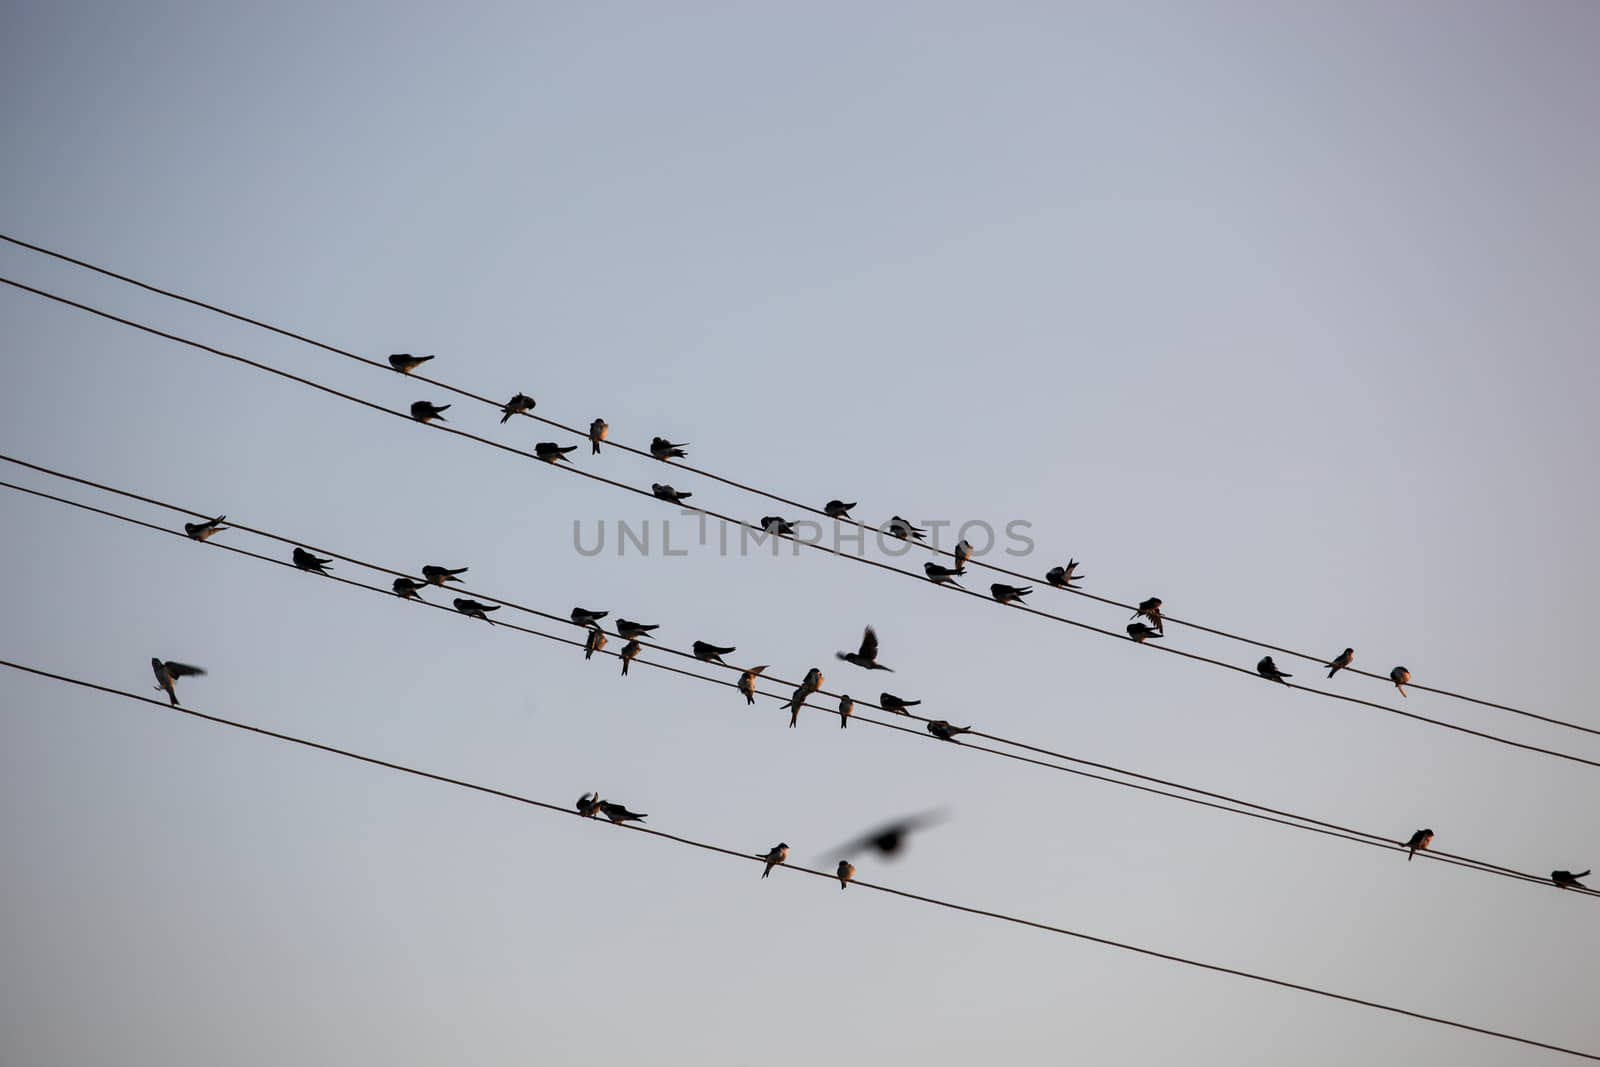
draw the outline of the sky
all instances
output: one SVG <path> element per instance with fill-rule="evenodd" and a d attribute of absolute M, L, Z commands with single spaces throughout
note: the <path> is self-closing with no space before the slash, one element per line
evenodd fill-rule
<path fill-rule="evenodd" d="M 687 440 L 692 463 L 806 501 L 859 500 L 858 518 L 1030 523 L 1035 553 L 1001 562 L 1033 574 L 1077 557 L 1090 591 L 1327 655 L 1354 645 L 1358 666 L 1596 726 L 1585 610 L 1598 596 L 1593 278 L 1600 272 L 1600 11 L 1583 3 L 639 5 L 10 4 L 0 7 L 0 230 L 365 354 L 436 353 L 435 375 L 579 426 L 603 415 L 618 441 Z M 1555 1064 L 1567 1058 L 777 871 L 352 763 L 43 680 L 0 671 L 0 1057 L 7 1065 L 544 1064 L 1058 1063 Z M 862 879 L 1591 1051 L 1600 1050 L 1593 900 L 1361 848 L 913 738 L 745 705 L 736 694 L 484 626 L 4 491 L 0 530 L 14 567 L 0 623 L 5 658 L 145 694 L 152 655 L 206 666 L 179 691 L 193 708 L 558 803 L 597 788 L 668 832 L 832 868 L 838 844 L 890 816 L 947 811 L 896 863 L 858 856 Z M 397 568 L 467 564 L 473 589 L 562 613 L 578 604 L 660 624 L 664 643 L 710 640 L 791 679 L 818 664 L 832 690 L 921 698 L 931 716 L 1401 838 L 1429 825 L 1440 848 L 1539 872 L 1600 863 L 1595 770 L 1276 686 L 950 594 L 822 554 L 722 556 L 670 509 L 9 290 L 0 293 L 0 451 Z M 0 274 L 401 407 L 440 392 L 5 245 Z M 1594 737 L 1344 675 L 1329 688 L 1596 760 Z M 749 520 L 783 508 L 620 451 L 574 460 L 633 486 L 663 480 Z M 667 519 L 688 556 L 579 554 L 573 528 Z M 558 434 L 457 399 L 450 423 L 523 448 Z M 1127 613 L 1040 588 L 1035 604 L 1117 630 Z M 1251 667 L 1260 651 L 1172 627 L 1167 643 Z M 891 677 L 836 661 L 874 623 Z M 171 526 L 171 515 L 75 489 L 65 494 Z M 7 480 L 60 492 L 52 480 L 3 464 Z M 238 531 L 218 541 L 282 554 Z"/>

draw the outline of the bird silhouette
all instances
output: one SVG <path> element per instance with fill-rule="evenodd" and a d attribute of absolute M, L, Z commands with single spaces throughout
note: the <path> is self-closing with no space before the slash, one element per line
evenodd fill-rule
<path fill-rule="evenodd" d="M 713 662 L 726 666 L 721 656 L 733 653 L 737 649 L 733 646 L 723 647 L 713 645 L 707 642 L 697 640 L 692 644 L 693 655 L 702 661 Z"/>
<path fill-rule="evenodd" d="M 847 728 L 848 722 L 853 715 L 854 703 L 853 699 L 847 694 L 841 696 L 838 709 L 841 729 Z"/>
<path fill-rule="evenodd" d="M 737 684 L 738 691 L 746 697 L 747 705 L 755 705 L 755 684 L 758 677 L 767 669 L 769 665 L 758 665 L 747 669 L 742 672 Z"/>
<path fill-rule="evenodd" d="M 1159 597 L 1151 597 L 1139 603 L 1135 612 L 1130 618 L 1138 619 L 1141 615 L 1148 619 L 1149 623 L 1164 634 L 1164 627 L 1161 613 L 1162 601 Z"/>
<path fill-rule="evenodd" d="M 692 492 L 682 492 L 675 490 L 672 486 L 656 483 L 652 483 L 652 494 L 659 499 L 674 503 L 680 503 L 692 496 Z"/>
<path fill-rule="evenodd" d="M 489 618 L 487 613 L 499 609 L 498 605 L 487 605 L 469 598 L 454 598 L 453 603 L 456 610 L 461 613 L 494 624 L 493 620 Z"/>
<path fill-rule="evenodd" d="M 1432 829 L 1424 828 L 1414 832 L 1409 839 L 1400 846 L 1409 850 L 1408 857 L 1408 863 L 1412 860 L 1417 851 L 1428 849 L 1434 836 Z"/>
<path fill-rule="evenodd" d="M 1591 874 L 1590 870 L 1575 873 L 1564 870 L 1556 870 L 1551 872 L 1551 881 L 1563 889 L 1570 888 L 1587 888 L 1578 880 Z"/>
<path fill-rule="evenodd" d="M 613 823 L 622 823 L 628 821 L 641 821 L 647 818 L 647 814 L 635 813 L 628 810 L 625 805 L 613 803 L 608 801 L 600 801 L 600 811 Z"/>
<path fill-rule="evenodd" d="M 416 401 L 410 405 L 410 414 L 413 419 L 420 422 L 427 423 L 436 419 L 440 421 L 448 421 L 443 416 L 443 412 L 449 409 L 452 405 L 435 405 L 427 401 Z"/>
<path fill-rule="evenodd" d="M 606 440 L 610 428 L 603 418 L 597 418 L 591 422 L 589 430 L 589 438 L 592 448 L 592 454 L 598 455 L 601 450 L 601 443 Z"/>
<path fill-rule="evenodd" d="M 943 821 L 945 816 L 938 812 L 929 812 L 901 818 L 877 827 L 858 837 L 841 847 L 831 850 L 831 854 L 852 854 L 865 850 L 870 850 L 887 859 L 893 859 L 903 852 L 912 833 Z"/>
<path fill-rule="evenodd" d="M 880 694 L 879 703 L 883 710 L 902 715 L 910 716 L 909 708 L 922 704 L 921 700 L 905 700 L 890 693 L 885 692 Z"/>
<path fill-rule="evenodd" d="M 459 581 L 458 575 L 468 572 L 469 568 L 463 567 L 453 569 L 435 565 L 424 565 L 421 570 L 424 579 L 431 585 L 441 586 L 448 581 Z"/>
<path fill-rule="evenodd" d="M 570 614 L 571 621 L 577 625 L 586 627 L 598 625 L 599 621 L 608 616 L 609 612 L 605 611 L 598 611 L 581 607 L 574 607 Z"/>
<path fill-rule="evenodd" d="M 184 529 L 187 536 L 197 541 L 206 541 L 217 533 L 224 532 L 227 528 L 220 526 L 226 516 L 220 515 L 216 518 L 197 523 L 184 523 Z"/>
<path fill-rule="evenodd" d="M 783 536 L 792 536 L 796 530 L 793 523 L 786 520 L 779 516 L 765 516 L 760 521 L 760 529 L 767 533 Z"/>
<path fill-rule="evenodd" d="M 766 865 L 762 877 L 763 879 L 767 878 L 774 867 L 782 864 L 786 861 L 788 853 L 788 847 L 786 843 L 780 842 L 765 854 L 756 858 L 764 860 Z"/>
<path fill-rule="evenodd" d="M 424 363 L 434 358 L 434 355 L 420 356 L 414 356 L 408 353 L 397 353 L 389 356 L 388 361 L 392 368 L 402 374 L 408 375 Z"/>
<path fill-rule="evenodd" d="M 513 415 L 529 413 L 536 407 L 536 400 L 518 391 L 501 409 L 502 413 L 501 425 L 505 424 Z"/>
<path fill-rule="evenodd" d="M 577 801 L 575 807 L 581 817 L 592 818 L 599 813 L 602 802 L 599 792 L 585 792 Z"/>
<path fill-rule="evenodd" d="M 664 438 L 658 436 L 653 438 L 650 445 L 650 452 L 653 457 L 663 461 L 674 458 L 684 458 L 687 454 L 685 450 L 688 443 L 673 443 Z"/>
<path fill-rule="evenodd" d="M 1342 653 L 1324 665 L 1329 668 L 1327 677 L 1330 679 L 1339 671 L 1350 666 L 1354 655 L 1352 648 L 1347 647 Z"/>
<path fill-rule="evenodd" d="M 619 618 L 616 622 L 616 629 L 619 635 L 625 638 L 634 639 L 648 636 L 650 632 L 658 629 L 660 624 L 643 624 Z"/>
<path fill-rule="evenodd" d="M 1045 574 L 1047 583 L 1057 588 L 1068 589 L 1077 588 L 1071 583 L 1081 580 L 1084 576 L 1074 573 L 1080 562 L 1070 558 L 1068 565 L 1054 567 Z"/>
<path fill-rule="evenodd" d="M 642 648 L 637 640 L 630 640 L 623 648 L 619 656 L 621 663 L 621 675 L 625 677 L 629 671 L 629 665 L 639 654 Z"/>
<path fill-rule="evenodd" d="M 955 739 L 957 735 L 964 733 L 971 732 L 972 727 L 956 727 L 944 720 L 931 720 L 926 725 L 927 732 L 939 739 L 953 743 L 960 744 Z"/>
<path fill-rule="evenodd" d="M 1286 684 L 1285 679 L 1293 676 L 1289 673 L 1281 671 L 1274 662 L 1272 657 L 1269 655 L 1262 658 L 1256 666 L 1257 673 L 1264 678 Z"/>
<path fill-rule="evenodd" d="M 1390 679 L 1403 697 L 1407 696 L 1404 686 L 1410 682 L 1411 678 L 1411 672 L 1403 666 L 1396 666 L 1390 673 Z"/>
<path fill-rule="evenodd" d="M 925 530 L 914 525 L 902 517 L 896 515 L 891 517 L 885 528 L 885 532 L 894 537 L 904 540 L 913 539 L 920 542 L 925 540 Z"/>
<path fill-rule="evenodd" d="M 173 707 L 180 706 L 175 690 L 176 681 L 181 677 L 204 676 L 207 672 L 199 667 L 174 661 L 164 661 L 159 658 L 152 658 L 151 663 L 157 682 L 157 690 L 166 692 Z"/>
<path fill-rule="evenodd" d="M 1159 638 L 1164 636 L 1161 632 L 1143 622 L 1134 622 L 1127 625 L 1126 630 L 1130 638 L 1137 643 L 1142 643 L 1151 638 Z"/>
<path fill-rule="evenodd" d="M 836 658 L 870 670 L 881 670 L 893 672 L 893 669 L 878 663 L 879 640 L 874 628 L 870 625 L 865 628 L 859 649 L 854 652 L 836 651 Z"/>
<path fill-rule="evenodd" d="M 963 538 L 956 543 L 953 554 L 956 564 L 956 574 L 965 574 L 965 564 L 972 558 L 974 550 L 970 542 Z"/>
<path fill-rule="evenodd" d="M 842 890 L 846 888 L 849 882 L 853 880 L 856 872 L 855 866 L 845 860 L 841 860 L 837 868 L 836 874 Z"/>
<path fill-rule="evenodd" d="M 535 454 L 538 459 L 553 464 L 567 459 L 567 454 L 575 450 L 578 446 L 562 446 L 554 442 L 538 442 L 535 446 Z"/>
<path fill-rule="evenodd" d="M 321 558 L 307 551 L 297 545 L 292 552 L 292 563 L 300 570 L 322 574 L 328 574 L 326 566 L 332 562 L 332 558 Z"/>
<path fill-rule="evenodd" d="M 856 506 L 855 502 L 846 503 L 836 498 L 827 502 L 824 506 L 824 512 L 826 516 L 837 519 L 842 518 L 851 518 L 848 512 Z"/>
<path fill-rule="evenodd" d="M 1032 593 L 1032 587 L 1016 587 L 1000 583 L 995 583 L 990 586 L 993 599 L 1003 604 L 1020 603 L 1024 597 Z"/>
<path fill-rule="evenodd" d="M 418 582 L 408 577 L 398 577 L 393 581 L 392 586 L 394 593 L 401 598 L 421 600 L 420 591 L 427 583 Z"/>
<path fill-rule="evenodd" d="M 606 634 L 597 624 L 588 629 L 585 641 L 585 661 L 591 659 L 594 653 L 603 651 L 608 641 Z"/>
<path fill-rule="evenodd" d="M 960 568 L 948 568 L 934 562 L 929 561 L 924 563 L 924 569 L 928 579 L 936 584 L 948 584 L 960 589 L 965 589 L 959 582 L 954 581 L 956 577 L 964 573 Z"/>

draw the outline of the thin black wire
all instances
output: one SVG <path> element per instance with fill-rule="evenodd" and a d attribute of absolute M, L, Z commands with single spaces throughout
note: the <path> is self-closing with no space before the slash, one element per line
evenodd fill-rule
<path fill-rule="evenodd" d="M 1390 851 L 1397 846 L 1391 838 L 1255 803 L 996 736 L 973 731 L 974 736 L 1142 781 L 1197 794 L 1188 796 L 968 742 L 960 747 L 1155 795 Z M 1540 876 L 1470 857 L 1442 851 L 1428 850 L 1420 853 L 1427 859 L 1556 889 L 1553 883 Z M 0 480 L 2 487 L 187 540 L 187 535 L 156 524 Z M 348 563 L 387 574 L 404 575 L 389 568 L 241 524 L 229 526 L 286 544 L 307 546 Z M 206 517 L 199 512 L 63 474 L 57 476 L 186 515 Z M 737 688 L 734 682 L 647 660 L 636 660 L 646 665 L 729 688 Z M 201 544 L 283 567 L 294 568 L 291 562 L 208 540 Z M 586 647 L 585 642 L 546 633 L 497 619 L 495 625 L 577 647 Z M 922 740 L 934 740 L 921 731 L 864 716 L 851 716 L 858 721 L 908 734 Z M 337 575 L 324 574 L 333 581 L 390 597 L 393 592 Z M 755 687 L 754 693 L 788 706 L 793 700 Z M 836 717 L 839 712 L 803 700 L 802 707 Z M 507 606 L 564 623 L 559 617 L 500 601 Z M 0 455 L 4 460 L 48 473 L 48 469 Z M 688 658 L 693 657 L 662 645 L 646 646 Z M 494 596 L 463 589 L 454 591 L 498 601 Z M 450 608 L 427 601 L 418 601 L 426 606 L 450 613 Z M 1579 887 L 1578 893 L 1600 895 L 1599 891 Z M 924 716 L 907 715 L 916 721 L 929 722 Z M 864 704 L 882 711 L 881 706 L 864 700 Z M 601 656 L 619 656 L 601 649 Z"/>
<path fill-rule="evenodd" d="M 258 369 L 380 412 L 415 422 L 409 415 L 242 356 L 151 327 L 2 276 L 1 283 L 126 326 Z M 1600 761 L 1519 741 L 1345 694 L 1279 681 L 1286 688 L 1373 709 L 1522 750 L 1600 769 Z M 999 603 L 972 590 L 929 582 L 923 577 L 870 558 L 833 552 L 822 544 L 775 535 L 771 536 L 910 578 L 923 585 L 976 598 L 991 605 Z M 693 511 L 742 527 L 741 521 L 715 511 L 661 500 L 648 492 L 565 463 L 544 463 L 567 472 L 684 510 Z M 998 606 L 1043 618 L 1122 641 L 1128 640 L 1123 634 L 1020 603 Z M 1140 647 L 1219 667 L 1260 680 L 1255 671 L 1168 645 L 1143 643 Z M 537 455 L 446 425 L 426 422 L 425 428 L 471 440 L 523 458 L 538 460 Z"/>
<path fill-rule="evenodd" d="M 1588 1060 L 1600 1061 L 1600 1055 L 1328 990 L 1190 958 L 1053 925 L 865 881 L 853 880 L 851 885 L 943 908 L 1056 934 L 1191 967 L 1245 979 Z M 0 666 L 109 695 L 117 696 L 207 722 L 413 776 L 577 818 L 583 817 L 569 808 L 485 785 L 432 772 L 180 706 L 173 706 L 154 698 L 0 659 Z M 760 856 L 635 824 L 611 824 L 616 827 L 750 863 L 765 863 Z M 838 878 L 834 873 L 785 862 L 781 868 L 832 882 Z"/>
<path fill-rule="evenodd" d="M 0 240 L 43 254 L 164 297 L 194 306 L 391 373 L 392 366 L 274 325 L 104 268 L 50 249 L 0 233 Z M 1425 684 L 1407 683 L 1410 688 L 1502 711 L 1589 734 L 1600 735 L 1600 729 Z M 1328 667 L 1328 657 L 1314 655 L 1162 613 L 1163 621 Z M 823 509 L 732 479 L 687 463 L 675 462 L 675 467 L 734 488 L 826 518 L 830 518 Z M 413 371 L 409 377 L 501 410 L 504 406 L 488 397 Z M 1137 606 L 1111 599 L 1072 586 L 1050 586 L 1100 603 L 1131 611 Z M 1008 576 L 1049 586 L 1046 580 L 975 558 L 970 563 Z M 518 413 L 587 440 L 588 431 L 530 412 Z M 608 446 L 640 457 L 654 459 L 650 452 L 606 439 Z M 1392 682 L 1388 677 L 1351 666 L 1343 672 L 1387 683 Z M 885 530 L 852 518 L 835 519 L 882 536 Z M 941 557 L 954 558 L 954 552 L 909 540 L 905 541 Z"/>

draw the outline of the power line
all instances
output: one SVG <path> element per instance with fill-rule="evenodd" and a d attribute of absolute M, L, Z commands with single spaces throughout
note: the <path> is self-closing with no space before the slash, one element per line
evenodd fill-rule
<path fill-rule="evenodd" d="M 1002 737 L 973 731 L 973 736 L 1136 780 L 1126 781 L 983 745 L 964 743 L 959 747 L 1192 804 L 1389 851 L 1397 847 L 1392 838 L 1101 763 Z M 1555 889 L 1548 878 L 1455 853 L 1429 850 L 1419 853 L 1432 860 Z M 0 480 L 2 487 L 187 540 L 187 535 L 156 524 Z M 405 576 L 402 572 L 299 540 L 288 538 L 229 520 L 230 527 L 289 545 L 304 546 L 351 564 L 390 575 Z M 4 460 L 189 516 L 206 517 L 203 513 L 63 474 L 2 455 Z M 207 546 L 286 568 L 294 568 L 291 562 L 208 539 Z M 637 660 L 642 664 L 732 689 L 734 682 L 647 660 Z M 584 642 L 501 621 L 495 625 L 579 648 L 587 647 Z M 516 609 L 571 626 L 565 619 L 466 588 L 454 590 L 473 597 L 483 597 Z M 933 740 L 921 731 L 864 716 L 853 716 L 858 721 L 896 731 L 924 740 Z M 391 597 L 393 592 L 334 574 L 322 575 L 338 583 Z M 754 693 L 786 705 L 793 699 L 757 688 Z M 806 701 L 801 706 L 835 717 L 839 712 Z M 651 643 L 649 648 L 692 659 L 688 653 Z M 448 612 L 452 609 L 427 601 L 420 601 L 424 606 Z M 1600 891 L 1579 888 L 1579 893 L 1600 895 Z M 860 701 L 864 705 L 882 710 L 876 703 Z M 924 716 L 907 715 L 918 721 L 929 722 Z M 600 649 L 601 656 L 618 655 Z M 1194 796 L 1170 791 L 1179 789 Z"/>
<path fill-rule="evenodd" d="M 939 907 L 1098 944 L 1169 962 L 1245 979 L 1588 1060 L 1600 1061 L 1600 1055 L 1341 993 L 1177 955 L 1071 929 L 860 880 L 850 883 L 857 887 Z M 171 706 L 160 700 L 2 659 L 0 666 L 189 716 L 195 719 L 444 784 L 457 787 L 580 819 L 578 812 L 556 804 L 465 780 L 432 772 L 180 706 Z M 636 824 L 620 824 L 622 829 L 752 863 L 765 862 L 758 856 Z M 833 882 L 835 874 L 786 862 L 786 870 Z"/>
<path fill-rule="evenodd" d="M 212 312 L 392 374 L 392 366 L 286 329 L 108 269 L 1 233 L 0 240 L 74 265 L 164 297 Z M 1600 735 L 1597 728 L 1425 684 L 1407 683 L 1410 688 L 1505 712 L 1588 734 Z M 1163 613 L 1163 621 L 1327 667 L 1328 657 L 1307 653 Z M 675 468 L 828 519 L 825 510 L 687 463 L 677 462 Z M 499 409 L 504 405 L 488 397 L 413 371 L 410 378 Z M 1074 586 L 1051 586 L 1093 601 L 1133 612 L 1137 605 L 1104 597 Z M 969 563 L 1022 580 L 1049 585 L 1046 580 L 975 558 Z M 519 414 L 585 439 L 587 431 L 526 411 Z M 607 439 L 607 446 L 653 461 L 650 452 Z M 1352 666 L 1343 668 L 1344 672 L 1387 683 L 1390 678 Z M 837 520 L 882 535 L 885 530 L 849 517 Z M 954 559 L 954 553 L 925 544 L 907 541 L 936 555 Z"/>

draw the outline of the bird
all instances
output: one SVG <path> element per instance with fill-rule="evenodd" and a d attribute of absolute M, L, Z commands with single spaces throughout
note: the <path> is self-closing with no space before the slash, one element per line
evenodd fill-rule
<path fill-rule="evenodd" d="M 919 541 L 925 540 L 924 535 L 926 531 L 913 525 L 909 521 L 896 515 L 891 517 L 885 529 L 888 534 L 902 540 L 913 539 Z"/>
<path fill-rule="evenodd" d="M 933 720 L 926 724 L 926 730 L 936 738 L 953 743 L 960 744 L 955 739 L 956 735 L 971 732 L 972 727 L 956 727 L 944 720 Z"/>
<path fill-rule="evenodd" d="M 635 639 L 648 636 L 651 631 L 659 628 L 659 624 L 643 624 L 619 618 L 616 622 L 617 633 L 624 638 Z"/>
<path fill-rule="evenodd" d="M 1162 600 L 1158 597 L 1151 597 L 1139 603 L 1135 612 L 1130 618 L 1138 618 L 1143 615 L 1156 629 L 1165 632 L 1161 614 Z"/>
<path fill-rule="evenodd" d="M 640 653 L 642 647 L 637 640 L 630 640 L 623 648 L 619 658 L 621 662 L 621 676 L 627 676 L 630 664 Z"/>
<path fill-rule="evenodd" d="M 652 483 L 652 492 L 655 497 L 673 503 L 680 503 L 692 496 L 693 492 L 683 492 L 675 490 L 672 486 L 656 483 Z"/>
<path fill-rule="evenodd" d="M 876 828 L 835 850 L 834 854 L 842 853 L 851 854 L 867 848 L 886 858 L 892 859 L 902 852 L 911 833 L 915 831 L 942 821 L 943 816 L 936 812 L 930 812 L 899 819 Z"/>
<path fill-rule="evenodd" d="M 766 865 L 762 878 L 767 878 L 774 866 L 783 864 L 787 860 L 788 848 L 786 843 L 780 842 L 769 850 L 765 855 L 756 857 L 765 861 Z"/>
<path fill-rule="evenodd" d="M 965 574 L 965 565 L 973 556 L 973 547 L 969 541 L 963 538 L 957 542 L 953 553 L 956 563 L 956 574 Z"/>
<path fill-rule="evenodd" d="M 389 356 L 388 361 L 392 368 L 399 373 L 408 375 L 424 363 L 434 358 L 433 354 L 419 357 L 406 353 L 397 353 Z"/>
<path fill-rule="evenodd" d="M 489 618 L 487 612 L 499 610 L 499 605 L 486 605 L 469 598 L 454 598 L 453 603 L 456 610 L 462 614 L 481 619 L 493 625 L 493 620 Z"/>
<path fill-rule="evenodd" d="M 720 656 L 737 651 L 734 646 L 724 647 L 716 646 L 706 642 L 697 640 L 692 645 L 693 655 L 702 661 L 713 662 L 726 666 Z"/>
<path fill-rule="evenodd" d="M 1032 587 L 1015 587 L 1001 583 L 993 583 L 991 587 L 991 593 L 994 599 L 1003 604 L 1009 604 L 1015 602 L 1019 602 L 1033 591 Z"/>
<path fill-rule="evenodd" d="M 1152 637 L 1159 638 L 1164 636 L 1160 631 L 1142 622 L 1132 622 L 1125 628 L 1131 639 L 1139 644 Z"/>
<path fill-rule="evenodd" d="M 207 672 L 199 667 L 174 661 L 163 661 L 159 658 L 152 658 L 151 663 L 158 685 L 155 687 L 168 695 L 171 705 L 175 707 L 180 705 L 174 687 L 178 678 L 193 676 L 204 676 Z"/>
<path fill-rule="evenodd" d="M 420 422 L 427 423 L 435 419 L 442 421 L 449 421 L 444 418 L 442 413 L 453 405 L 435 405 L 427 401 L 416 401 L 410 405 L 410 414 L 413 419 Z"/>
<path fill-rule="evenodd" d="M 634 813 L 628 810 L 624 805 L 601 800 L 599 804 L 600 810 L 612 823 L 622 823 L 628 821 L 640 821 L 647 818 L 647 814 Z"/>
<path fill-rule="evenodd" d="M 1411 674 L 1407 668 L 1403 666 L 1396 666 L 1391 671 L 1389 677 L 1403 697 L 1407 696 L 1404 686 L 1410 682 L 1411 678 Z"/>
<path fill-rule="evenodd" d="M 1564 870 L 1556 870 L 1551 872 L 1551 881 L 1563 889 L 1575 887 L 1580 889 L 1587 888 L 1578 880 L 1591 874 L 1591 870 L 1575 873 Z"/>
<path fill-rule="evenodd" d="M 848 722 L 853 714 L 854 702 L 852 698 L 847 694 L 841 696 L 839 706 L 840 725 L 841 729 L 847 728 Z"/>
<path fill-rule="evenodd" d="M 576 449 L 576 445 L 562 447 L 554 442 L 540 442 L 535 445 L 535 455 L 539 459 L 552 464 L 566 459 L 566 454 Z"/>
<path fill-rule="evenodd" d="M 220 526 L 226 515 L 220 515 L 216 518 L 197 523 L 184 523 L 184 530 L 188 537 L 197 541 L 205 541 L 217 533 L 224 532 L 227 528 Z"/>
<path fill-rule="evenodd" d="M 603 802 L 597 792 L 586 792 L 578 798 L 575 807 L 581 817 L 592 818 L 598 813 Z"/>
<path fill-rule="evenodd" d="M 856 506 L 855 502 L 846 503 L 836 498 L 827 502 L 824 506 L 824 514 L 828 517 L 836 519 L 843 518 L 851 518 L 848 512 Z"/>
<path fill-rule="evenodd" d="M 756 680 L 770 665 L 758 665 L 747 669 L 742 672 L 737 684 L 738 691 L 746 697 L 747 705 L 755 705 L 755 686 Z"/>
<path fill-rule="evenodd" d="M 849 882 L 854 879 L 855 871 L 855 867 L 846 860 L 840 860 L 836 873 L 842 890 L 846 888 Z"/>
<path fill-rule="evenodd" d="M 1408 862 L 1412 859 L 1418 850 L 1427 850 L 1434 836 L 1432 829 L 1425 828 L 1416 830 L 1407 841 L 1402 843 L 1400 847 L 1409 849 Z"/>
<path fill-rule="evenodd" d="M 402 598 L 422 600 L 419 594 L 420 589 L 424 588 L 426 583 L 418 582 L 408 577 L 399 577 L 394 580 L 392 587 L 395 594 Z"/>
<path fill-rule="evenodd" d="M 760 521 L 760 527 L 764 532 L 777 534 L 781 536 L 789 536 L 795 533 L 795 525 L 779 516 L 765 516 Z"/>
<path fill-rule="evenodd" d="M 596 417 L 591 423 L 589 430 L 589 438 L 592 448 L 592 454 L 599 454 L 601 450 L 600 445 L 607 437 L 610 428 L 603 418 Z"/>
<path fill-rule="evenodd" d="M 893 669 L 878 663 L 879 640 L 874 628 L 870 625 L 865 628 L 859 649 L 854 652 L 836 652 L 836 658 L 870 670 L 883 670 L 893 672 Z"/>
<path fill-rule="evenodd" d="M 804 708 L 806 699 L 810 694 L 802 687 L 795 689 L 788 704 L 788 708 L 791 714 L 790 728 L 796 728 L 800 711 Z"/>
<path fill-rule="evenodd" d="M 588 627 L 598 625 L 599 620 L 604 618 L 610 613 L 606 611 L 597 611 L 580 607 L 574 607 L 570 614 L 571 621 L 576 625 Z"/>
<path fill-rule="evenodd" d="M 929 561 L 924 563 L 924 568 L 928 579 L 936 584 L 948 584 L 960 589 L 965 588 L 954 580 L 956 576 L 964 574 L 964 570 L 957 568 L 948 568 L 934 562 Z"/>
<path fill-rule="evenodd" d="M 453 569 L 435 565 L 424 565 L 421 570 L 423 577 L 431 585 L 442 586 L 447 581 L 459 581 L 457 576 L 466 572 L 469 568 L 465 567 Z"/>
<path fill-rule="evenodd" d="M 1070 559 L 1067 565 L 1054 567 L 1046 573 L 1046 581 L 1054 587 L 1066 589 L 1077 588 L 1071 584 L 1084 576 L 1075 573 L 1080 563 L 1074 559 Z"/>
<path fill-rule="evenodd" d="M 663 461 L 673 458 L 684 458 L 687 454 L 685 450 L 688 443 L 673 443 L 664 438 L 657 436 L 652 439 L 650 446 L 650 451 L 653 457 Z"/>
<path fill-rule="evenodd" d="M 536 401 L 530 396 L 517 392 L 502 408 L 502 425 L 515 415 L 531 412 L 536 407 Z"/>
<path fill-rule="evenodd" d="M 921 704 L 921 700 L 905 700 L 890 693 L 885 692 L 880 694 L 879 703 L 883 710 L 907 716 L 911 714 L 907 709 Z"/>
<path fill-rule="evenodd" d="M 809 694 L 819 691 L 825 682 L 825 678 L 818 667 L 812 667 L 807 672 L 800 686 Z"/>
<path fill-rule="evenodd" d="M 598 625 L 594 625 L 588 631 L 585 642 L 585 660 L 589 660 L 595 652 L 603 651 L 607 643 L 607 636 Z"/>
<path fill-rule="evenodd" d="M 332 562 L 332 558 L 321 558 L 297 546 L 293 549 L 292 558 L 293 564 L 300 570 L 327 575 L 326 565 Z"/>
<path fill-rule="evenodd" d="M 1257 673 L 1264 678 L 1286 684 L 1285 680 L 1293 675 L 1282 671 L 1274 663 L 1272 656 L 1268 655 L 1263 657 L 1256 666 Z"/>
<path fill-rule="evenodd" d="M 1329 668 L 1327 677 L 1330 679 L 1339 671 L 1349 666 L 1353 660 L 1353 649 L 1348 647 L 1333 660 L 1323 665 Z"/>

